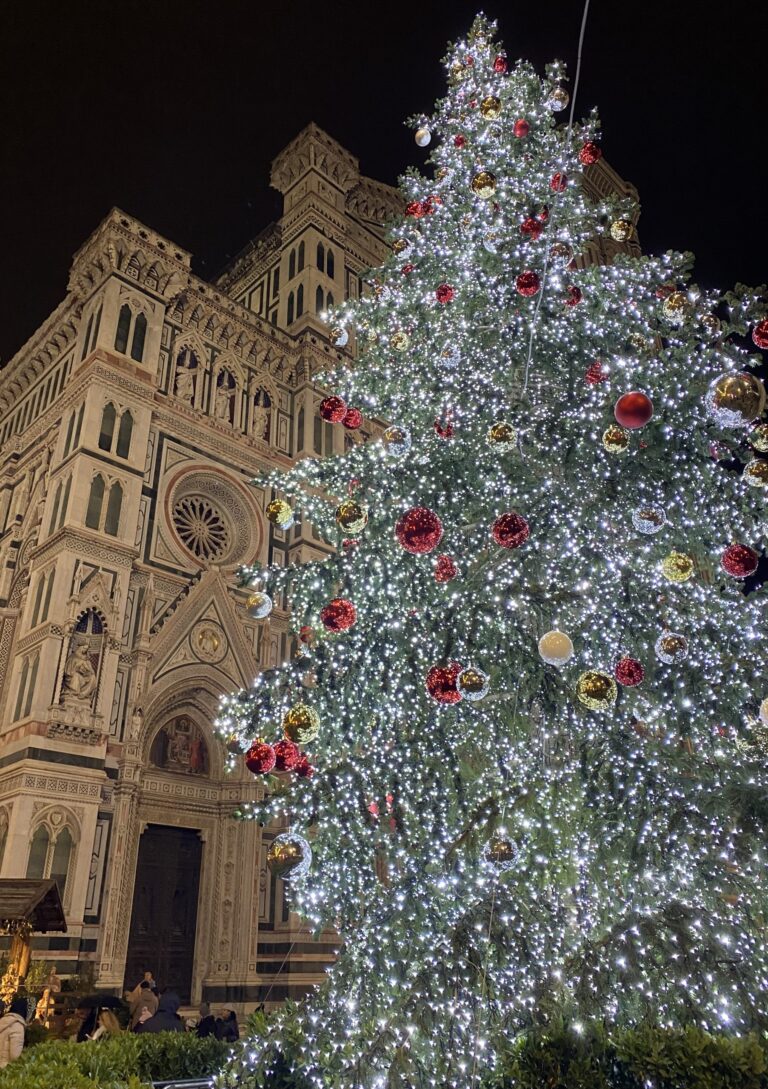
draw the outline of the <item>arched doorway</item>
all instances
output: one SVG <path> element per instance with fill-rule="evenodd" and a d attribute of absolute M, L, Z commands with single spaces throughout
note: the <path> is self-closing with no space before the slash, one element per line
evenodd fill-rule
<path fill-rule="evenodd" d="M 140 838 L 138 851 L 124 983 L 127 990 L 135 987 L 146 971 L 151 971 L 158 984 L 176 991 L 183 1003 L 190 1003 L 193 993 L 193 976 L 203 857 L 202 827 L 194 827 L 194 815 L 185 812 L 181 824 L 146 823 Z M 162 725 L 152 740 L 149 753 L 149 765 L 171 777 L 207 778 L 210 772 L 210 755 L 202 732 L 189 715 L 178 715 Z"/>

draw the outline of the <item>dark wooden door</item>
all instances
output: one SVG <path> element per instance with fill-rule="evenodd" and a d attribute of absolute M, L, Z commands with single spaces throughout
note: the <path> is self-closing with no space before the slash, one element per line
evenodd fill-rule
<path fill-rule="evenodd" d="M 183 1003 L 190 1003 L 202 846 L 197 831 L 150 824 L 141 836 L 134 892 L 125 980 L 125 989 L 132 989 L 143 977 L 144 971 L 151 971 L 160 988 L 168 988 L 176 992 Z"/>

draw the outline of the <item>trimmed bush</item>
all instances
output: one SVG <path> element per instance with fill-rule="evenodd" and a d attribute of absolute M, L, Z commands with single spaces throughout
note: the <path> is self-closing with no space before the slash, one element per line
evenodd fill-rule
<path fill-rule="evenodd" d="M 165 1080 L 208 1076 L 221 1069 L 230 1046 L 212 1037 L 200 1039 L 191 1034 L 181 1033 L 138 1034 L 124 1033 L 117 1036 L 81 1043 L 59 1040 L 42 1043 L 23 1052 L 21 1057 L 0 1072 L 0 1089 L 144 1089 L 152 1080 Z"/>

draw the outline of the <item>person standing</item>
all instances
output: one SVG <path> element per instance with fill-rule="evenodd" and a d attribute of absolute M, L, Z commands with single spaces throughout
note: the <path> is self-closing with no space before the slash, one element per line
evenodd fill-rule
<path fill-rule="evenodd" d="M 200 1018 L 196 1027 L 196 1037 L 203 1038 L 216 1035 L 216 1020 L 211 1013 L 209 1004 L 202 1001 L 199 1008 Z"/>
<path fill-rule="evenodd" d="M 224 1017 L 217 1022 L 217 1030 L 216 1034 L 219 1039 L 225 1042 L 236 1042 L 239 1038 L 239 1028 L 235 1012 L 229 1009 Z"/>
<path fill-rule="evenodd" d="M 28 1011 L 27 1000 L 17 996 L 12 1000 L 9 1010 L 0 1019 L 0 1069 L 4 1068 L 12 1061 L 20 1056 L 25 1042 L 26 1019 Z"/>
<path fill-rule="evenodd" d="M 133 1032 L 140 1033 L 150 1032 L 154 1033 L 168 1031 L 177 1032 L 185 1032 L 185 1027 L 183 1021 L 178 1015 L 178 1010 L 181 1003 L 179 998 L 174 992 L 167 992 L 160 997 L 158 1011 L 146 1020 L 138 1022 Z"/>
<path fill-rule="evenodd" d="M 146 1020 L 157 1012 L 159 1001 L 157 996 L 152 989 L 147 979 L 143 979 L 139 986 L 139 995 L 131 999 L 129 1006 L 130 1012 L 129 1028 L 133 1030 L 139 1021 Z M 141 1016 L 146 1012 L 146 1016 Z"/>

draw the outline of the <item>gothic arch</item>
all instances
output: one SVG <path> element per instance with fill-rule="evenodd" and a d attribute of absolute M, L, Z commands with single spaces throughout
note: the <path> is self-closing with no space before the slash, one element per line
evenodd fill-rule
<path fill-rule="evenodd" d="M 218 355 L 213 366 L 213 377 L 215 381 L 222 370 L 228 371 L 234 378 L 238 389 L 245 389 L 246 375 L 242 366 L 233 353 L 227 351 Z"/>
<path fill-rule="evenodd" d="M 210 367 L 210 354 L 200 337 L 193 333 L 183 333 L 174 340 L 173 349 L 173 361 L 175 365 L 181 352 L 185 349 L 187 349 L 195 354 L 198 360 L 199 367 L 203 370 L 208 370 Z"/>

